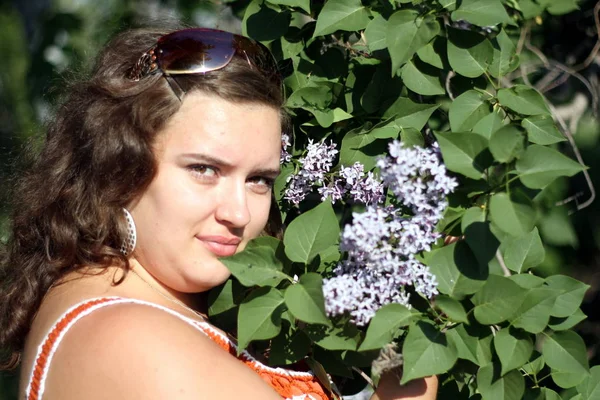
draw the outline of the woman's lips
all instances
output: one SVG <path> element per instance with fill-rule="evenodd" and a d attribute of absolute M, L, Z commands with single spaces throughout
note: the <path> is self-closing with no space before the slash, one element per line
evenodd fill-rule
<path fill-rule="evenodd" d="M 201 236 L 197 238 L 214 254 L 220 257 L 225 257 L 230 256 L 236 253 L 238 245 L 242 240 L 236 237 L 214 236 Z"/>

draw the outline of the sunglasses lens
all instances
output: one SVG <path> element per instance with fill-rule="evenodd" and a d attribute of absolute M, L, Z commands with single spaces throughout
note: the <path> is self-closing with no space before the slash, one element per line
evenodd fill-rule
<path fill-rule="evenodd" d="M 202 73 L 222 68 L 228 64 L 235 53 L 235 43 L 233 34 L 226 32 L 198 29 L 187 29 L 164 36 L 158 41 L 156 50 L 157 54 L 157 61 L 161 70 L 169 74 L 187 74 Z"/>

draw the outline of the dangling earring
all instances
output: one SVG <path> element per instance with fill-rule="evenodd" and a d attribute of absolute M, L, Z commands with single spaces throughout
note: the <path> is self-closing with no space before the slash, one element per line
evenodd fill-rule
<path fill-rule="evenodd" d="M 123 210 L 127 224 L 127 237 L 123 242 L 120 249 L 121 253 L 126 256 L 130 255 L 133 251 L 136 245 L 136 228 L 135 223 L 131 214 L 127 209 L 123 208 Z"/>

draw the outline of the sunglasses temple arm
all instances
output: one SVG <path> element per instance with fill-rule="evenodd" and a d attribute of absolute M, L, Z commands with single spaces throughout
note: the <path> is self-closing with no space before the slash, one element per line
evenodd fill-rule
<path fill-rule="evenodd" d="M 173 77 L 165 74 L 165 78 L 172 90 L 175 95 L 176 95 L 180 102 L 182 102 L 185 94 L 185 92 Z"/>

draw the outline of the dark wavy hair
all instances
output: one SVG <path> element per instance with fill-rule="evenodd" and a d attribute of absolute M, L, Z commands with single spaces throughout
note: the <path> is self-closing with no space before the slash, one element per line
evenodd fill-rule
<path fill-rule="evenodd" d="M 128 72 L 144 52 L 155 44 L 158 38 L 174 29 L 132 29 L 119 34 L 108 43 L 99 55 L 90 77 L 72 85 L 64 102 L 58 107 L 54 120 L 50 123 L 43 148 L 27 171 L 20 175 L 14 190 L 11 234 L 0 263 L 0 348 L 7 352 L 1 367 L 7 369 L 17 365 L 33 319 L 47 291 L 68 273 L 89 266 L 103 267 L 118 265 L 127 271 L 130 265 L 118 249 L 126 236 L 126 226 L 121 209 L 142 193 L 153 179 L 156 172 L 156 163 L 152 148 L 155 138 L 172 115 L 178 111 L 181 103 L 161 74 L 151 75 L 137 82 L 127 79 Z M 281 110 L 282 130 L 286 132 L 289 122 L 282 106 L 284 101 L 281 89 L 240 57 L 235 57 L 225 68 L 205 74 L 182 76 L 176 80 L 185 92 L 200 90 L 232 102 L 264 104 Z M 273 201 L 270 221 L 265 229 L 267 234 L 275 234 L 280 225 L 279 213 Z"/>

